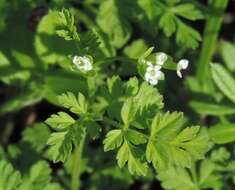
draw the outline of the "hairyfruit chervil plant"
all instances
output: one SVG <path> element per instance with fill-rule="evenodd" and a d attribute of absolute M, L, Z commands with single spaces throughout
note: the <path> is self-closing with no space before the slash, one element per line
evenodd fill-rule
<path fill-rule="evenodd" d="M 146 189 L 195 190 L 209 189 L 218 190 L 232 190 L 235 180 L 234 146 L 231 142 L 235 141 L 234 118 L 234 67 L 235 51 L 234 44 L 227 42 L 218 43 L 218 33 L 221 27 L 225 8 L 229 5 L 227 0 L 209 0 L 207 5 L 195 0 L 190 1 L 178 0 L 86 0 L 82 1 L 54 0 L 40 2 L 32 0 L 21 2 L 14 0 L 10 2 L 0 0 L 0 79 L 7 90 L 7 100 L 0 105 L 0 114 L 3 118 L 2 147 L 0 151 L 0 190 L 36 190 L 89 189 L 93 190 L 106 188 L 119 189 Z M 216 43 L 220 46 L 218 57 L 222 57 L 227 69 L 220 64 L 211 63 Z M 193 26 L 198 20 L 205 21 L 204 38 Z M 20 130 L 14 121 L 18 116 L 27 118 Z M 184 84 L 180 82 L 189 69 L 197 72 L 184 80 Z M 188 102 L 179 94 L 183 92 L 190 97 Z M 25 108 L 28 113 L 24 117 L 20 114 Z M 201 52 L 197 49 L 202 40 Z M 42 101 L 47 106 L 41 108 Z M 182 91 L 183 84 L 187 87 Z"/>

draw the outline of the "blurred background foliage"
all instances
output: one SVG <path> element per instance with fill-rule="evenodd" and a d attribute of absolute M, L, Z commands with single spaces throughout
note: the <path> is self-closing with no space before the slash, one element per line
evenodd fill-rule
<path fill-rule="evenodd" d="M 56 30 L 63 27 L 57 13 L 64 7 L 70 9 L 78 20 L 77 25 L 81 40 L 80 51 L 88 52 L 93 55 L 95 61 L 116 56 L 126 56 L 136 60 L 148 47 L 153 46 L 158 50 L 169 54 L 177 60 L 183 57 L 190 59 L 190 68 L 184 80 L 178 79 L 174 73 L 166 72 L 166 80 L 157 86 L 159 90 L 164 96 L 164 102 L 167 110 L 182 110 L 188 118 L 189 124 L 197 123 L 208 128 L 209 134 L 215 145 L 205 160 L 196 163 L 197 171 L 195 175 L 199 181 L 201 189 L 234 189 L 235 173 L 234 155 L 235 127 L 235 37 L 235 0 L 230 0 L 224 14 L 222 25 L 214 48 L 213 61 L 219 63 L 211 65 L 204 81 L 196 75 L 202 43 L 204 41 L 203 34 L 207 19 L 211 17 L 214 10 L 206 4 L 214 1 L 180 0 L 157 1 L 151 0 L 30 0 L 0 0 L 0 124 L 1 129 L 0 138 L 2 148 L 0 152 L 0 157 L 8 160 L 23 174 L 25 183 L 21 190 L 46 189 L 50 190 L 67 189 L 71 164 L 68 160 L 64 170 L 60 164 L 53 164 L 48 160 L 47 151 L 45 145 L 50 132 L 43 122 L 51 114 L 59 109 L 56 96 L 66 91 L 87 93 L 87 89 L 92 88 L 80 74 L 71 71 L 69 67 L 71 61 L 70 56 L 78 53 L 75 48 L 76 44 L 62 39 L 56 34 Z M 110 187 L 114 189 L 160 189 L 160 182 L 153 176 L 141 178 L 131 176 L 126 169 L 118 169 L 111 153 L 103 153 L 102 142 L 98 139 L 90 142 L 86 152 L 88 159 L 83 159 L 83 188 L 95 190 Z M 177 168 L 172 168 L 164 173 L 160 173 L 157 177 L 162 183 L 162 187 L 166 189 L 185 190 L 197 190 L 195 184 L 189 176 L 187 169 Z M 124 81 L 132 76 L 137 75 L 136 65 L 125 60 L 111 60 L 101 66 L 97 80 L 100 86 L 104 83 L 104 79 L 118 73 Z M 0 180 L 0 186 L 10 189 L 17 181 L 7 184 Z M 11 168 L 10 164 L 1 162 L 0 167 L 0 175 L 6 166 Z M 19 175 L 15 172 L 15 176 Z"/>

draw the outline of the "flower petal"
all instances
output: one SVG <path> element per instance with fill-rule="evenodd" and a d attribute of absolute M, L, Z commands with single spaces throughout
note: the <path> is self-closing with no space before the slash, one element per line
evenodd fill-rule
<path fill-rule="evenodd" d="M 150 61 L 146 61 L 146 64 L 149 66 L 153 66 L 151 62 Z"/>
<path fill-rule="evenodd" d="M 147 70 L 145 71 L 150 72 L 154 70 L 154 66 L 150 66 L 145 69 Z"/>
<path fill-rule="evenodd" d="M 163 72 L 161 71 L 157 71 L 156 76 L 158 80 L 164 80 L 165 76 Z"/>
<path fill-rule="evenodd" d="M 85 71 L 89 71 L 92 70 L 92 65 L 89 63 L 84 65 L 84 69 Z"/>
<path fill-rule="evenodd" d="M 153 69 L 156 71 L 154 72 L 158 72 L 161 68 L 161 66 L 159 65 L 155 65 Z"/>
<path fill-rule="evenodd" d="M 176 72 L 178 77 L 181 78 L 182 78 L 182 74 L 181 74 L 180 70 L 176 70 L 178 71 Z"/>
<path fill-rule="evenodd" d="M 161 52 L 157 54 L 156 57 L 156 64 L 161 65 L 165 64 L 164 63 L 167 59 L 168 58 L 166 54 L 162 52 Z"/>
<path fill-rule="evenodd" d="M 158 84 L 158 80 L 156 79 L 151 78 L 153 79 L 149 80 L 149 83 L 152 85 L 157 85 Z"/>
<path fill-rule="evenodd" d="M 186 59 L 182 59 L 178 62 L 177 67 L 177 74 L 181 79 L 182 77 L 181 69 L 182 70 L 188 69 L 187 68 L 189 64 L 189 61 Z"/>
<path fill-rule="evenodd" d="M 145 80 L 148 81 L 152 78 L 151 74 L 147 72 L 145 74 Z"/>
<path fill-rule="evenodd" d="M 73 63 L 76 63 L 78 58 L 78 56 L 74 56 L 73 59 Z"/>
<path fill-rule="evenodd" d="M 176 65 L 182 69 L 187 69 L 188 65 L 189 65 L 189 61 L 186 59 L 181 59 L 178 63 L 178 65 Z"/>

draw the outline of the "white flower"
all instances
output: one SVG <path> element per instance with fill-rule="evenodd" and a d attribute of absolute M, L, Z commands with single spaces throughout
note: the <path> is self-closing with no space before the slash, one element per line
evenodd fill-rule
<path fill-rule="evenodd" d="M 162 52 L 158 53 L 157 52 L 156 59 L 156 63 L 157 65 L 161 65 L 162 66 L 165 62 L 167 59 L 168 58 L 166 54 Z"/>
<path fill-rule="evenodd" d="M 157 84 L 159 80 L 163 80 L 164 79 L 164 75 L 162 71 L 160 71 L 161 67 L 162 66 L 156 65 L 152 65 L 152 64 L 148 66 L 146 70 L 145 76 L 145 80 L 151 84 L 151 85 L 155 85 Z"/>
<path fill-rule="evenodd" d="M 177 67 L 177 74 L 181 79 L 182 77 L 181 70 L 183 70 L 187 69 L 188 65 L 189 65 L 189 61 L 186 59 L 182 59 L 178 62 Z"/>
<path fill-rule="evenodd" d="M 153 66 L 151 62 L 149 61 L 144 62 L 149 66 Z"/>
<path fill-rule="evenodd" d="M 156 62 L 154 64 L 150 61 L 145 61 L 145 62 L 148 66 L 146 70 L 145 76 L 145 80 L 151 84 L 152 85 L 157 85 L 158 81 L 164 79 L 164 74 L 161 70 L 162 66 L 168 58 L 166 54 L 162 52 L 158 53 L 157 52 L 155 59 L 156 57 Z"/>
<path fill-rule="evenodd" d="M 93 66 L 92 67 L 91 59 L 89 57 L 85 56 L 74 56 L 73 60 L 73 64 L 80 70 L 84 72 L 86 72 L 92 70 Z"/>

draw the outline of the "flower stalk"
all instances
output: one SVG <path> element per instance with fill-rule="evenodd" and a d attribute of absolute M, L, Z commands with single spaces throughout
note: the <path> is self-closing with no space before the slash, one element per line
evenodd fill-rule
<path fill-rule="evenodd" d="M 72 163 L 71 180 L 71 184 L 70 189 L 73 190 L 79 190 L 81 186 L 80 176 L 81 172 L 82 156 L 85 142 L 86 136 L 86 134 L 84 134 L 81 140 L 80 145 L 76 147 L 75 151 L 72 158 Z"/>
<path fill-rule="evenodd" d="M 223 19 L 223 15 L 226 8 L 228 4 L 228 0 L 211 0 L 210 3 L 209 7 L 211 7 L 211 12 L 212 12 L 208 18 L 207 19 L 206 26 L 204 32 L 203 42 L 200 55 L 199 60 L 197 64 L 197 69 L 196 74 L 198 79 L 202 82 L 206 80 L 208 75 L 209 69 L 209 63 L 211 62 L 212 58 L 215 48 L 217 40 L 218 34 L 220 30 Z"/>

